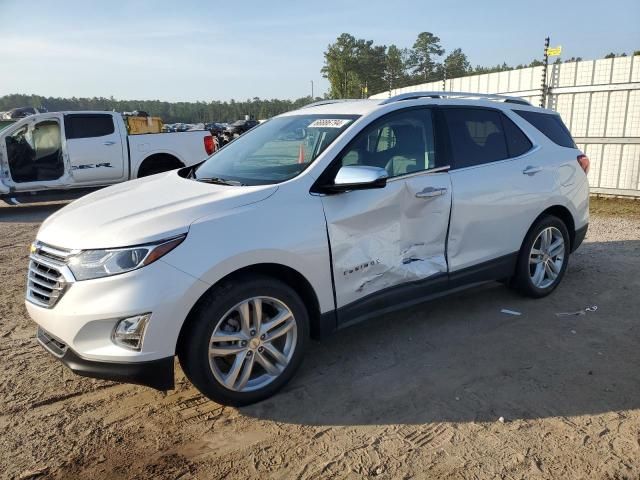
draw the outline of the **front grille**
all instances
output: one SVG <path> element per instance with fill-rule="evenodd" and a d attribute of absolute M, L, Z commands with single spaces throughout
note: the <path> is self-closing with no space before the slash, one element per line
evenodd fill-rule
<path fill-rule="evenodd" d="M 60 249 L 37 243 L 34 251 L 30 258 L 30 260 L 27 283 L 27 291 L 26 296 L 29 301 L 42 307 L 51 308 L 57 303 L 64 294 L 68 286 L 68 283 L 62 271 L 66 269 L 65 261 L 71 255 L 70 251 Z"/>
<path fill-rule="evenodd" d="M 38 329 L 36 338 L 42 346 L 54 355 L 60 357 L 64 355 L 67 349 L 67 345 L 64 343 L 58 340 L 40 327 Z"/>

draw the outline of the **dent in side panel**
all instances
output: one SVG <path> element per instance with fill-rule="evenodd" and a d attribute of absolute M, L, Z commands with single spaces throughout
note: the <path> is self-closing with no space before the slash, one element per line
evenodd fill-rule
<path fill-rule="evenodd" d="M 406 282 L 419 280 L 448 270 L 444 254 L 444 240 L 448 220 L 450 196 L 428 200 L 416 199 L 414 186 L 407 181 L 395 181 L 389 183 L 383 190 L 357 191 L 323 198 L 332 250 L 338 307 L 380 290 Z M 444 208 L 437 208 L 441 202 Z"/>

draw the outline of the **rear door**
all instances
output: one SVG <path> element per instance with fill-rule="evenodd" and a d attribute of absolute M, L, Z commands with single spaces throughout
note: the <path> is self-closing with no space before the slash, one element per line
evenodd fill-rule
<path fill-rule="evenodd" d="M 126 132 L 119 132 L 120 125 L 114 122 L 113 114 L 93 114 L 79 113 L 77 114 L 64 114 L 65 126 L 66 150 L 70 160 L 71 174 L 76 184 L 103 184 L 123 180 L 125 176 L 124 161 L 127 156 L 125 142 Z"/>
<path fill-rule="evenodd" d="M 486 267 L 488 277 L 494 276 L 496 269 L 508 272 L 512 269 L 523 239 L 535 218 L 541 213 L 541 209 L 553 188 L 554 182 L 553 171 L 541 161 L 539 149 L 514 122 L 498 109 L 475 107 L 451 107 L 440 108 L 443 121 L 446 125 L 450 139 L 451 165 L 450 174 L 454 195 L 448 246 L 448 259 L 452 275 L 474 266 L 476 273 L 478 265 Z"/>
<path fill-rule="evenodd" d="M 344 165 L 365 165 L 385 168 L 390 177 L 385 188 L 353 191 L 322 197 L 331 248 L 337 306 L 352 308 L 339 322 L 344 322 L 367 311 L 370 301 L 381 293 L 398 293 L 393 298 L 393 303 L 402 303 L 418 296 L 401 287 L 412 285 L 427 286 L 430 281 L 446 283 L 447 265 L 445 254 L 445 243 L 451 203 L 451 184 L 446 169 L 438 169 L 431 110 L 426 108 L 404 110 L 387 115 L 362 131 L 336 160 L 333 171 Z"/>

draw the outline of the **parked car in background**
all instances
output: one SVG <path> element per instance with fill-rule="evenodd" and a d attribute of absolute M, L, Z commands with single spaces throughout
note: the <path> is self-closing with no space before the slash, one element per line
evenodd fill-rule
<path fill-rule="evenodd" d="M 42 225 L 33 244 L 26 297 L 26 309 L 39 326 L 37 337 L 43 346 L 78 374 L 143 384 L 160 389 L 173 388 L 175 354 L 190 381 L 208 397 L 222 404 L 244 405 L 268 398 L 289 381 L 301 363 L 309 335 L 319 338 L 358 321 L 489 281 L 501 280 L 528 297 L 539 298 L 551 294 L 565 275 L 570 256 L 585 238 L 589 219 L 588 158 L 578 149 L 558 114 L 511 97 L 437 92 L 414 92 L 384 100 L 326 101 L 278 116 L 242 136 L 199 165 L 109 188 L 84 197 L 52 215 Z"/>
<path fill-rule="evenodd" d="M 261 123 L 255 120 L 248 119 L 250 120 L 244 119 L 246 120 L 238 120 L 226 126 L 226 127 L 221 134 L 220 137 L 221 144 L 223 145 L 233 140 Z"/>
<path fill-rule="evenodd" d="M 37 108 L 33 107 L 18 107 L 20 108 L 15 108 L 3 113 L 1 118 L 6 120 L 11 119 L 18 119 L 33 115 L 40 113 L 46 113 L 48 110 L 42 107 Z"/>
<path fill-rule="evenodd" d="M 28 201 L 47 200 L 61 198 L 81 192 L 198 163 L 215 151 L 215 143 L 210 133 L 203 130 L 169 135 L 155 134 L 129 135 L 121 114 L 112 112 L 75 112 L 35 113 L 3 129 L 0 133 L 0 199 L 13 204 Z"/>
<path fill-rule="evenodd" d="M 205 123 L 205 129 L 209 130 L 210 131 L 212 135 L 217 136 L 221 135 L 224 131 L 226 128 L 226 126 L 215 122 Z"/>
<path fill-rule="evenodd" d="M 228 134 L 235 135 L 241 135 L 245 133 L 252 128 L 258 125 L 259 123 L 258 121 L 249 119 L 250 120 L 238 120 L 234 122 L 227 126 L 225 130 Z"/>

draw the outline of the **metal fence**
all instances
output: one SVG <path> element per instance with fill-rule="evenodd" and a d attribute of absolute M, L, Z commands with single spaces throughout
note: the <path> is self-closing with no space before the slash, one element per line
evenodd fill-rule
<path fill-rule="evenodd" d="M 589 177 L 592 193 L 640 197 L 640 55 L 557 64 L 550 65 L 547 74 L 548 95 L 546 99 L 546 107 L 558 111 L 571 132 L 579 148 L 587 154 L 592 162 Z M 422 84 L 393 90 L 375 95 L 371 98 L 385 98 L 396 94 L 415 91 L 457 91 L 479 93 L 505 94 L 523 97 L 535 105 L 540 105 L 541 85 L 543 67 L 531 67 L 522 69 L 450 79 L 443 85 L 442 81 Z"/>

